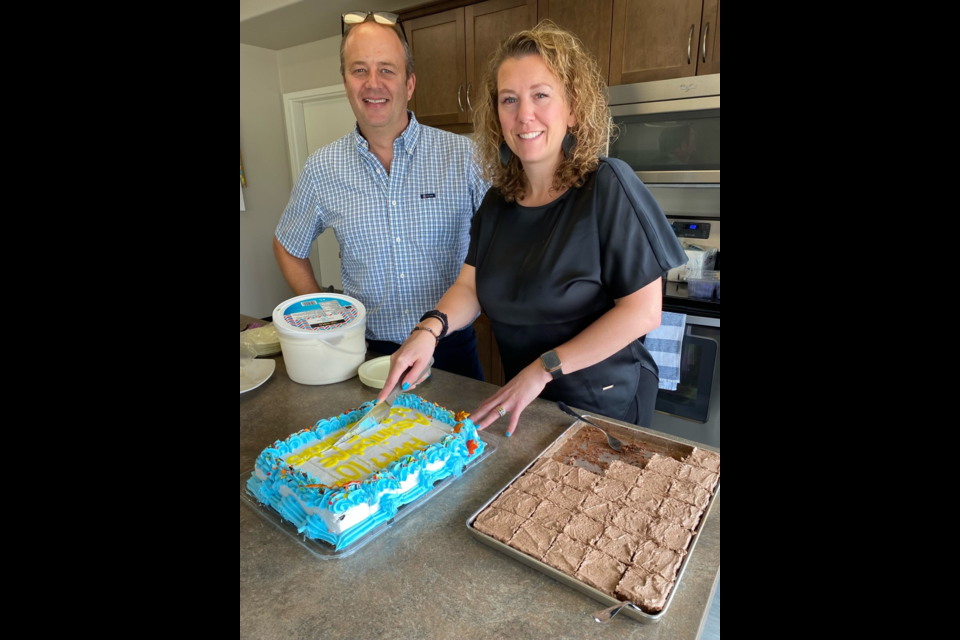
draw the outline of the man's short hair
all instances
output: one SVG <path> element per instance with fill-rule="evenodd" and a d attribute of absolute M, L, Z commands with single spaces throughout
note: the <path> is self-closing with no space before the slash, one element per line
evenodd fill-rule
<path fill-rule="evenodd" d="M 374 16 L 371 14 L 361 23 L 346 25 L 343 36 L 341 40 L 340 53 L 340 72 L 342 77 L 345 77 L 345 70 L 344 49 L 347 38 L 353 29 L 361 24 L 372 22 L 380 26 L 391 29 L 398 35 L 404 50 L 406 79 L 408 79 L 414 74 L 414 62 L 411 49 L 402 29 L 399 23 L 392 25 L 384 25 L 376 22 Z"/>

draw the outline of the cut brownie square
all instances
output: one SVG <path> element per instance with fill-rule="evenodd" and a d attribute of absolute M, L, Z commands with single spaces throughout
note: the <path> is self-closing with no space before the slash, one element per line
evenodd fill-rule
<path fill-rule="evenodd" d="M 653 472 L 671 478 L 677 478 L 680 470 L 681 462 L 671 458 L 656 453 L 647 464 L 645 468 L 645 472 Z"/>
<path fill-rule="evenodd" d="M 616 502 L 620 501 L 628 494 L 629 488 L 625 483 L 619 480 L 613 479 L 601 478 L 592 489 L 595 494 L 611 502 Z"/>
<path fill-rule="evenodd" d="M 599 522 L 605 523 L 609 523 L 611 519 L 620 509 L 620 504 L 611 502 L 595 494 L 590 493 L 586 498 L 580 507 L 580 511 L 592 519 Z"/>
<path fill-rule="evenodd" d="M 721 470 L 721 466 L 720 455 L 716 453 L 694 448 L 693 452 L 683 461 L 688 464 L 705 468 L 714 473 L 720 474 Z"/>
<path fill-rule="evenodd" d="M 600 476 L 581 468 L 576 468 L 563 478 L 561 482 L 566 485 L 570 486 L 582 491 L 590 491 L 596 483 L 600 480 Z"/>
<path fill-rule="evenodd" d="M 630 486 L 636 485 L 641 477 L 642 473 L 642 469 L 618 460 L 614 460 L 609 467 L 603 476 L 606 478 L 619 480 Z"/>
<path fill-rule="evenodd" d="M 673 483 L 673 479 L 667 477 L 653 472 L 644 472 L 638 487 L 649 492 L 666 497 Z"/>
<path fill-rule="evenodd" d="M 709 504 L 711 496 L 709 492 L 698 485 L 688 482 L 680 480 L 675 480 L 668 494 L 668 497 L 693 505 L 701 509 L 705 509 Z"/>
<path fill-rule="evenodd" d="M 543 501 L 532 514 L 531 519 L 541 525 L 558 533 L 562 532 L 572 518 L 574 514 L 548 501 Z"/>
<path fill-rule="evenodd" d="M 566 475 L 573 471 L 573 467 L 555 461 L 548 458 L 539 461 L 531 470 L 531 472 L 553 481 L 558 482 Z"/>
<path fill-rule="evenodd" d="M 632 508 L 652 516 L 659 516 L 660 509 L 665 497 L 639 487 L 634 487 L 623 501 L 625 505 Z"/>
<path fill-rule="evenodd" d="M 480 514 L 473 524 L 474 528 L 504 543 L 508 543 L 512 539 L 516 532 L 526 520 L 516 514 L 496 508 L 490 507 Z"/>
<path fill-rule="evenodd" d="M 702 509 L 686 503 L 670 498 L 664 498 L 657 515 L 662 519 L 692 531 L 696 529 L 704 513 Z"/>
<path fill-rule="evenodd" d="M 609 595 L 613 595 L 628 567 L 615 559 L 595 549 L 590 549 L 584 559 L 576 575 L 578 579 Z"/>
<path fill-rule="evenodd" d="M 522 525 L 508 544 L 512 547 L 538 560 L 542 560 L 544 556 L 551 547 L 559 534 L 531 520 L 529 520 Z"/>
<path fill-rule="evenodd" d="M 593 520 L 581 513 L 576 513 L 562 532 L 569 537 L 588 546 L 592 546 L 595 541 L 604 533 L 605 525 Z"/>
<path fill-rule="evenodd" d="M 670 593 L 673 587 L 673 583 L 666 580 L 661 576 L 650 572 L 639 566 L 635 566 L 628 569 L 618 586 L 616 593 L 624 599 L 632 601 L 648 613 L 654 614 L 662 611 L 665 606 Z"/>
<path fill-rule="evenodd" d="M 676 551 L 686 551 L 690 544 L 693 536 L 692 532 L 680 526 L 661 519 L 650 525 L 647 531 L 649 539 L 655 542 L 662 547 Z"/>
<path fill-rule="evenodd" d="M 629 534 L 613 525 L 607 527 L 599 540 L 595 543 L 595 547 L 601 551 L 623 563 L 628 564 L 632 562 L 633 558 L 640 546 L 640 540 L 635 536 Z"/>
<path fill-rule="evenodd" d="M 657 574 L 672 582 L 676 579 L 686 553 L 664 548 L 659 546 L 651 540 L 647 540 L 640 545 L 631 561 L 635 565 L 641 566 L 650 573 Z"/>
<path fill-rule="evenodd" d="M 720 478 L 719 475 L 704 468 L 683 463 L 678 475 L 678 479 L 695 484 L 703 488 L 712 494 L 715 490 Z"/>
<path fill-rule="evenodd" d="M 577 511 L 587 496 L 588 494 L 570 486 L 562 485 L 558 485 L 556 489 L 546 498 L 561 507 L 570 511 Z"/>
<path fill-rule="evenodd" d="M 654 518 L 650 516 L 633 509 L 625 508 L 619 511 L 612 519 L 611 523 L 627 533 L 635 535 L 643 539 L 647 537 L 648 528 L 654 522 Z"/>
<path fill-rule="evenodd" d="M 543 558 L 544 563 L 574 578 L 589 549 L 584 545 L 561 533 L 557 537 L 553 544 Z"/>
<path fill-rule="evenodd" d="M 522 476 L 513 483 L 512 487 L 534 496 L 545 499 L 561 486 L 557 483 L 546 479 L 536 474 L 527 473 Z"/>
<path fill-rule="evenodd" d="M 524 518 L 530 518 L 533 513 L 542 501 L 540 498 L 531 495 L 509 487 L 491 506 L 497 508 L 514 513 Z"/>

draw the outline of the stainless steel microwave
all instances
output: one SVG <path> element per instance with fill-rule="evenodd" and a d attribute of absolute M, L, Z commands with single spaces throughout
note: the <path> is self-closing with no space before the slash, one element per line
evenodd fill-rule
<path fill-rule="evenodd" d="M 715 74 L 608 87 L 608 102 L 612 119 L 618 130 L 610 143 L 608 155 L 627 162 L 646 185 L 720 187 L 720 74 Z"/>

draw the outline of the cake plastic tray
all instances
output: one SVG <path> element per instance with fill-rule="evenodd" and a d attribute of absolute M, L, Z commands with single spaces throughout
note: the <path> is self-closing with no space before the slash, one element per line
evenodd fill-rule
<path fill-rule="evenodd" d="M 479 438 L 486 444 L 484 450 L 479 457 L 468 464 L 460 476 L 450 476 L 436 483 L 432 489 L 417 499 L 399 508 L 395 517 L 368 532 L 346 547 L 336 551 L 331 544 L 324 541 L 305 538 L 290 521 L 284 520 L 278 512 L 270 506 L 260 503 L 247 489 L 247 482 L 253 473 L 252 469 L 241 474 L 239 479 L 240 499 L 257 513 L 299 543 L 315 556 L 323 560 L 342 559 L 351 556 L 389 529 L 397 522 L 417 510 L 442 491 L 482 462 L 496 451 L 499 445 L 499 437 L 482 431 L 478 431 Z"/>
<path fill-rule="evenodd" d="M 616 460 L 643 466 L 657 453 L 680 460 L 693 452 L 693 446 L 588 414 L 583 414 L 585 418 L 597 423 L 625 444 L 619 453 L 608 446 L 606 437 L 598 430 L 580 421 L 576 422 L 508 484 L 499 491 L 468 519 L 466 525 L 470 534 L 481 542 L 582 593 L 602 604 L 604 609 L 622 603 L 611 596 L 474 528 L 473 524 L 477 517 L 541 459 L 549 458 L 602 475 L 603 470 L 612 462 Z M 620 613 L 643 623 L 658 623 L 667 613 L 695 550 L 703 527 L 721 490 L 719 483 L 697 528 L 672 590 L 663 609 L 654 615 L 625 606 Z M 699 447 L 705 450 L 713 450 L 703 446 Z"/>

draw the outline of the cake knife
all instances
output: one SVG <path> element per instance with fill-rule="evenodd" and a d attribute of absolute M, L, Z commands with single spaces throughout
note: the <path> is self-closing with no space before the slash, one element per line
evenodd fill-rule
<path fill-rule="evenodd" d="M 378 403 L 359 419 L 356 424 L 341 437 L 333 446 L 336 447 L 348 440 L 374 426 L 387 417 L 394 403 L 402 392 L 401 381 L 403 377 L 401 374 L 400 378 L 383 402 Z M 416 378 L 418 380 L 429 370 L 432 360 L 424 368 Z"/>

